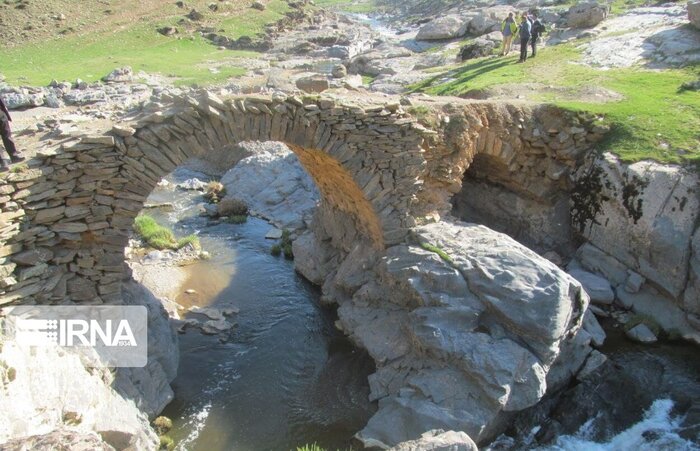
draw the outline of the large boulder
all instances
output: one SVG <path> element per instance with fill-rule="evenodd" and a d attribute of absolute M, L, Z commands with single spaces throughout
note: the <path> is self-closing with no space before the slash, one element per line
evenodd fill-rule
<path fill-rule="evenodd" d="M 421 27 L 416 37 L 416 40 L 437 40 L 450 39 L 464 36 L 467 29 L 467 24 L 463 18 L 459 16 L 446 16 L 435 19 Z"/>
<path fill-rule="evenodd" d="M 254 154 L 243 159 L 220 179 L 225 186 L 227 195 L 242 199 L 246 202 L 252 213 L 262 216 L 280 228 L 296 230 L 305 228 L 310 219 L 319 197 L 318 191 L 313 181 L 303 168 L 295 154 L 282 144 L 264 145 L 251 143 L 247 146 Z"/>
<path fill-rule="evenodd" d="M 478 38 L 460 48 L 459 57 L 461 61 L 487 56 L 491 54 L 496 45 L 494 41 Z"/>
<path fill-rule="evenodd" d="M 423 434 L 419 439 L 405 442 L 391 448 L 390 451 L 478 451 L 477 446 L 469 436 L 463 432 L 436 430 L 432 430 Z"/>
<path fill-rule="evenodd" d="M 319 93 L 324 91 L 330 88 L 330 83 L 327 77 L 320 75 L 314 75 L 300 78 L 296 81 L 296 86 L 301 90 L 308 93 Z"/>
<path fill-rule="evenodd" d="M 597 2 L 582 2 L 570 7 L 567 17 L 567 23 L 569 27 L 576 28 L 587 28 L 595 26 L 607 18 L 609 10 L 608 6 L 596 3 Z"/>
<path fill-rule="evenodd" d="M 690 23 L 696 27 L 696 28 L 700 29 L 700 1 L 696 0 L 692 0 L 694 1 L 689 1 L 687 6 L 688 12 L 688 16 Z"/>
<path fill-rule="evenodd" d="M 611 154 L 606 154 L 578 175 L 578 194 L 574 197 L 573 214 L 575 225 L 587 241 L 663 289 L 673 298 L 679 298 L 685 290 L 691 255 L 691 242 L 700 212 L 700 197 L 697 192 L 700 182 L 697 173 L 678 166 L 664 165 L 649 161 L 644 161 L 632 164 L 624 164 Z M 620 275 L 604 273 L 609 280 L 621 283 L 620 278 L 626 278 L 626 271 L 617 270 Z"/>
<path fill-rule="evenodd" d="M 505 235 L 474 224 L 443 222 L 414 229 L 414 245 L 406 244 L 391 247 L 374 263 L 353 253 L 344 260 L 333 282 L 337 291 L 347 296 L 332 296 L 340 301 L 339 324 L 357 343 L 366 348 L 377 364 L 377 372 L 370 377 L 370 398 L 379 400 L 379 410 L 357 437 L 367 446 L 390 447 L 406 441 L 419 439 L 424 432 L 434 429 L 462 431 L 481 443 L 500 433 L 507 412 L 519 411 L 537 403 L 547 391 L 547 369 L 560 357 L 560 348 L 581 326 L 588 299 L 580 284 L 549 262 Z M 577 362 L 580 367 L 585 359 L 585 352 Z M 373 274 L 368 275 L 368 268 L 376 268 Z M 574 374 L 574 368 L 561 374 Z M 354 293 L 349 301 L 346 293 Z"/>

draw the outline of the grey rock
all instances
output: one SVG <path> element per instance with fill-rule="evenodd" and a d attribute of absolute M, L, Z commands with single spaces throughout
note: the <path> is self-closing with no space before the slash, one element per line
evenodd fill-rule
<path fill-rule="evenodd" d="M 570 7 L 567 17 L 568 26 L 575 28 L 585 28 L 592 27 L 603 21 L 607 17 L 609 9 L 606 5 L 599 4 L 595 2 L 582 2 Z"/>
<path fill-rule="evenodd" d="M 596 347 L 600 347 L 603 345 L 606 338 L 606 333 L 600 325 L 592 311 L 590 309 L 586 311 L 584 317 L 583 328 L 591 337 L 591 341 Z"/>
<path fill-rule="evenodd" d="M 608 360 L 607 356 L 598 351 L 595 350 L 591 352 L 584 365 L 577 375 L 577 379 L 581 381 L 587 378 L 594 372 L 599 368 Z"/>
<path fill-rule="evenodd" d="M 478 451 L 478 448 L 471 438 L 466 433 L 462 432 L 435 430 L 424 432 L 419 439 L 414 440 L 401 443 L 394 447 L 390 448 L 390 451 Z"/>
<path fill-rule="evenodd" d="M 614 301 L 615 295 L 609 282 L 605 278 L 589 272 L 581 270 L 572 270 L 568 273 L 579 282 L 580 282 L 590 297 L 592 302 L 603 304 L 610 304 Z"/>
<path fill-rule="evenodd" d="M 435 19 L 428 23 L 422 26 L 416 36 L 416 40 L 438 40 L 449 39 L 463 36 L 466 32 L 467 28 L 467 24 L 461 16 L 446 16 Z"/>
<path fill-rule="evenodd" d="M 628 270 L 628 276 L 624 286 L 625 290 L 631 293 L 638 293 L 645 281 L 644 277 L 634 271 Z"/>
<path fill-rule="evenodd" d="M 626 331 L 626 335 L 631 339 L 638 342 L 645 343 L 653 343 L 657 341 L 657 338 L 651 330 L 645 325 L 645 324 L 641 323 Z"/>
<path fill-rule="evenodd" d="M 310 93 L 319 93 L 324 91 L 330 88 L 330 84 L 328 80 L 325 76 L 320 76 L 315 75 L 306 77 L 299 78 L 296 82 L 296 86 L 303 91 Z"/>

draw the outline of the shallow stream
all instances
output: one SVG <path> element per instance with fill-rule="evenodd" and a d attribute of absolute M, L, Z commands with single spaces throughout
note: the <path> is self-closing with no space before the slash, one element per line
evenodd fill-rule
<path fill-rule="evenodd" d="M 182 450 L 288 450 L 307 443 L 315 443 L 333 449 L 350 447 L 353 434 L 365 425 L 376 407 L 367 401 L 369 392 L 367 377 L 375 368 L 366 353 L 356 348 L 334 328 L 335 311 L 319 306 L 319 290 L 296 274 L 291 261 L 270 255 L 269 249 L 274 242 L 264 238 L 271 226 L 263 220 L 251 218 L 242 226 L 223 222 L 213 225 L 199 215 L 199 204 L 204 200 L 198 192 L 177 190 L 171 188 L 156 188 L 149 199 L 151 203 L 172 203 L 172 212 L 152 208 L 148 213 L 173 229 L 179 237 L 193 232 L 199 235 L 203 249 L 211 253 L 211 258 L 185 267 L 189 277 L 176 299 L 184 307 L 194 306 L 235 307 L 241 311 L 233 318 L 238 325 L 225 337 L 205 335 L 192 328 L 180 336 L 180 367 L 174 383 L 175 399 L 162 414 L 174 420 L 174 429 L 170 434 Z M 188 295 L 184 290 L 196 290 Z"/>

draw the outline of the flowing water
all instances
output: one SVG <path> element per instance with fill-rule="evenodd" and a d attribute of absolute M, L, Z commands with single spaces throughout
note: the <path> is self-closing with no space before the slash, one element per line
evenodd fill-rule
<path fill-rule="evenodd" d="M 238 325 L 225 337 L 203 335 L 196 329 L 180 335 L 180 367 L 174 383 L 175 399 L 162 414 L 174 420 L 174 429 L 169 433 L 183 450 L 288 450 L 307 443 L 315 443 L 333 449 L 350 447 L 353 434 L 362 428 L 376 408 L 368 399 L 367 376 L 374 370 L 373 363 L 366 353 L 356 348 L 334 328 L 335 312 L 319 305 L 319 291 L 294 272 L 293 263 L 270 255 L 269 249 L 273 242 L 263 237 L 270 228 L 267 222 L 254 218 L 241 225 L 223 223 L 212 225 L 198 215 L 201 194 L 159 188 L 149 198 L 149 202 L 169 202 L 175 206 L 170 214 L 154 209 L 148 213 L 173 228 L 178 236 L 198 232 L 203 248 L 211 253 L 211 259 L 186 266 L 189 278 L 182 290 L 193 289 L 197 293 L 180 295 L 176 301 L 185 306 L 237 307 L 240 311 L 234 318 Z"/>

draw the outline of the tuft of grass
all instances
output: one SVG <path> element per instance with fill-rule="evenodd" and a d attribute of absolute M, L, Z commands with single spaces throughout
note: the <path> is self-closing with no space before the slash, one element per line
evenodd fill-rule
<path fill-rule="evenodd" d="M 291 233 L 288 229 L 284 229 L 279 243 L 272 246 L 270 251 L 273 256 L 278 256 L 283 254 L 285 258 L 291 260 L 294 258 L 292 244 Z"/>
<path fill-rule="evenodd" d="M 296 451 L 326 451 L 326 449 L 314 443 L 311 444 L 306 444 L 300 447 L 296 447 Z"/>
<path fill-rule="evenodd" d="M 196 248 L 199 248 L 199 239 L 194 235 L 190 235 L 179 240 L 176 239 L 174 233 L 169 229 L 157 223 L 155 219 L 147 215 L 140 215 L 135 219 L 134 228 L 135 232 L 151 247 L 161 250 L 166 249 L 170 249 L 177 250 L 188 244 L 194 244 Z"/>
<path fill-rule="evenodd" d="M 420 243 L 421 248 L 428 251 L 432 252 L 438 255 L 442 259 L 448 263 L 452 263 L 453 261 L 451 257 L 442 249 L 434 245 L 427 243 Z"/>
<path fill-rule="evenodd" d="M 21 173 L 25 172 L 29 169 L 28 168 L 27 164 L 23 163 L 22 164 L 18 164 L 11 166 L 10 171 L 12 173 Z"/>

